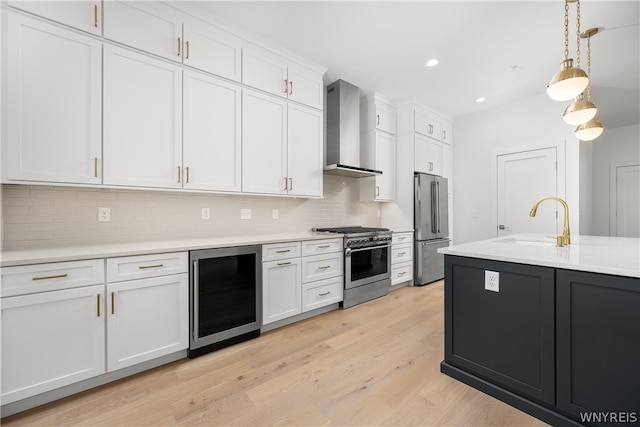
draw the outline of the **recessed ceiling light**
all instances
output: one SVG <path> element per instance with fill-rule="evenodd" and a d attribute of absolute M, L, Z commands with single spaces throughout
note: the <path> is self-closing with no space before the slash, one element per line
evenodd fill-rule
<path fill-rule="evenodd" d="M 484 102 L 487 99 L 483 97 L 480 97 L 476 99 L 475 102 L 480 103 Z"/>
<path fill-rule="evenodd" d="M 433 59 L 428 60 L 426 64 L 428 67 L 432 67 L 438 64 L 439 61 L 435 58 Z"/>

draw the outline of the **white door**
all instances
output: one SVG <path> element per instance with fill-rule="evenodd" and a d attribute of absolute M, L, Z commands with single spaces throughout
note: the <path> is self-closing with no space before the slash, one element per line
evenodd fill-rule
<path fill-rule="evenodd" d="M 323 175 L 322 157 L 323 149 L 323 115 L 320 111 L 292 104 L 288 104 L 288 140 L 287 144 L 288 150 L 288 162 L 287 176 L 291 178 L 288 193 L 292 195 L 322 197 Z"/>
<path fill-rule="evenodd" d="M 375 102 L 375 110 L 376 115 L 375 120 L 375 125 L 376 129 L 384 131 L 392 134 L 396 134 L 396 113 L 395 108 L 381 101 L 377 100 Z"/>
<path fill-rule="evenodd" d="M 286 97 L 289 89 L 287 79 L 287 65 L 282 58 L 267 51 L 257 48 L 246 48 L 245 46 L 242 50 L 243 63 L 242 61 L 242 83 L 281 97 Z"/>
<path fill-rule="evenodd" d="M 263 325 L 279 320 L 284 319 L 302 312 L 302 301 L 301 262 L 300 258 L 296 258 L 277 261 L 267 262 L 263 263 Z"/>
<path fill-rule="evenodd" d="M 375 168 L 383 172 L 381 176 L 375 176 L 376 186 L 376 200 L 394 201 L 396 197 L 396 144 L 394 136 L 376 130 L 375 135 Z"/>
<path fill-rule="evenodd" d="M 240 86 L 200 73 L 184 69 L 183 164 L 185 171 L 183 188 L 237 192 L 241 191 L 241 90 Z"/>
<path fill-rule="evenodd" d="M 3 110 L 3 124 L 6 129 L 8 139 L 4 142 L 6 175 L 7 179 L 90 184 L 101 184 L 101 148 L 101 42 L 18 14 L 3 12 L 3 29 L 6 45 L 6 70 L 3 74 L 3 102 L 6 94 L 6 106 Z"/>
<path fill-rule="evenodd" d="M 557 176 L 556 147 L 503 154 L 497 157 L 497 237 L 518 233 L 545 233 L 549 235 L 557 234 L 557 222 L 556 215 L 563 219 L 562 206 L 552 200 L 543 202 L 538 209 L 536 217 L 530 217 L 529 212 L 537 200 L 549 196 L 557 197 Z"/>
<path fill-rule="evenodd" d="M 323 109 L 323 101 L 324 89 L 322 75 L 307 69 L 299 66 L 289 65 L 287 73 L 288 85 L 288 99 L 304 104 L 317 109 Z"/>
<path fill-rule="evenodd" d="M 616 201 L 611 205 L 615 210 L 612 214 L 612 224 L 615 228 L 611 231 L 613 236 L 622 237 L 640 237 L 640 165 L 626 165 L 615 167 L 615 189 L 612 194 Z"/>
<path fill-rule="evenodd" d="M 188 276 L 186 273 L 160 277 L 107 284 L 107 370 L 111 371 L 186 349 L 188 345 L 188 327 L 189 323 L 188 312 Z"/>
<path fill-rule="evenodd" d="M 100 36 L 102 29 L 102 8 L 100 0 L 54 1 L 32 1 L 17 0 L 7 2 L 11 6 L 81 30 L 95 34 Z"/>
<path fill-rule="evenodd" d="M 288 185 L 286 170 L 287 155 L 286 148 L 287 118 L 287 101 L 255 91 L 243 89 L 243 116 L 242 131 L 243 139 L 242 170 L 242 186 L 243 192 L 247 192 L 267 194 L 286 194 Z"/>
<path fill-rule="evenodd" d="M 127 50 L 105 44 L 104 49 L 104 148 L 104 184 L 166 188 L 182 188 L 182 71 L 179 66 Z"/>
<path fill-rule="evenodd" d="M 2 323 L 2 404 L 13 402 L 105 373 L 105 334 L 104 285 L 92 286 L 4 298 L 0 300 Z"/>

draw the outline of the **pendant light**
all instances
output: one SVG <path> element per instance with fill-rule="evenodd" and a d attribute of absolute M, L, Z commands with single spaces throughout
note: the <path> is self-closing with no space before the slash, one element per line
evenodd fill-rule
<path fill-rule="evenodd" d="M 601 135 L 604 129 L 601 122 L 592 117 L 585 123 L 579 125 L 575 130 L 575 134 L 578 139 L 582 141 L 592 141 Z M 588 46 L 588 68 L 589 78 L 591 78 L 591 57 L 590 48 L 591 44 L 590 41 L 592 36 L 598 33 L 599 29 L 597 28 L 590 28 L 580 35 L 581 38 L 587 38 Z M 587 87 L 587 102 L 590 103 L 591 95 L 591 83 Z M 569 108 L 575 104 L 575 103 L 568 107 Z M 595 105 L 593 105 L 593 106 L 595 110 Z"/>
<path fill-rule="evenodd" d="M 580 0 L 565 0 L 565 17 L 564 21 L 565 29 L 565 59 L 561 63 L 561 70 L 553 76 L 547 88 L 547 93 L 551 99 L 559 101 L 565 101 L 576 97 L 585 90 L 589 82 L 589 78 L 585 72 L 579 68 L 580 64 Z M 577 67 L 573 68 L 573 59 L 569 57 L 569 29 L 568 14 L 570 1 L 577 3 Z"/>

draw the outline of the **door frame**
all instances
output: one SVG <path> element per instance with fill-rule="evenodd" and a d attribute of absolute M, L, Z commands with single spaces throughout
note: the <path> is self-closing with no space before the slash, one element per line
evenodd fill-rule
<path fill-rule="evenodd" d="M 617 219 L 616 215 L 617 197 L 617 168 L 622 167 L 635 166 L 639 165 L 639 161 L 628 161 L 626 162 L 616 162 L 610 163 L 609 167 L 610 171 L 609 186 L 609 236 L 617 236 Z"/>
<path fill-rule="evenodd" d="M 556 196 L 566 201 L 566 140 L 563 139 L 554 143 L 534 143 L 511 147 L 495 149 L 490 151 L 491 159 L 491 217 L 492 235 L 497 237 L 498 223 L 498 175 L 497 171 L 498 163 L 498 156 L 513 154 L 526 151 L 535 151 L 543 149 L 556 148 L 556 159 L 557 163 L 556 174 L 556 186 L 557 192 Z"/>

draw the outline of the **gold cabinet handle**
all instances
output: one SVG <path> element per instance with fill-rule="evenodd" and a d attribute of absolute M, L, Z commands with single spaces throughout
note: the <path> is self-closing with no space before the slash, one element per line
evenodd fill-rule
<path fill-rule="evenodd" d="M 402 237 L 398 237 L 398 240 L 404 240 L 407 238 L 404 236 Z"/>
<path fill-rule="evenodd" d="M 403 276 L 407 274 L 405 271 L 401 271 L 403 272 L 399 272 L 398 274 L 399 278 L 401 276 Z"/>
<path fill-rule="evenodd" d="M 186 54 L 185 59 L 189 59 L 190 53 L 190 42 L 188 41 L 186 41 Z"/>
<path fill-rule="evenodd" d="M 433 171 L 433 162 L 429 162 L 429 171 Z"/>
<path fill-rule="evenodd" d="M 98 178 L 98 158 L 96 157 L 94 157 L 94 177 Z"/>
<path fill-rule="evenodd" d="M 63 274 L 57 275 L 45 276 L 33 277 L 32 280 L 35 281 L 44 280 L 55 279 L 64 278 L 68 277 L 68 274 Z"/>
<path fill-rule="evenodd" d="M 320 293 L 317 295 L 324 297 L 322 296 L 326 296 L 330 294 L 332 292 L 328 291 L 327 292 L 321 293 Z"/>
<path fill-rule="evenodd" d="M 289 186 L 288 190 L 290 191 L 293 190 L 293 182 L 292 178 L 289 178 Z"/>
<path fill-rule="evenodd" d="M 401 256 L 407 255 L 406 254 L 406 252 L 402 252 L 398 253 L 399 258 Z"/>
<path fill-rule="evenodd" d="M 376 186 L 376 197 L 380 195 L 380 190 L 379 186 Z"/>
<path fill-rule="evenodd" d="M 177 42 L 177 56 L 180 56 L 181 54 L 181 43 L 182 45 L 181 39 L 182 38 L 178 37 Z"/>
<path fill-rule="evenodd" d="M 113 291 L 111 294 L 111 313 L 112 315 L 115 314 L 115 294 Z"/>
<path fill-rule="evenodd" d="M 277 263 L 277 266 L 284 266 L 289 265 L 292 263 L 290 262 L 284 262 L 282 263 Z"/>
<path fill-rule="evenodd" d="M 286 177 L 284 177 L 284 189 L 285 191 L 288 190 L 288 178 Z"/>
<path fill-rule="evenodd" d="M 288 91 L 288 79 L 285 79 L 284 82 L 284 91 L 283 91 L 286 95 Z"/>
<path fill-rule="evenodd" d="M 164 265 L 162 264 L 157 264 L 153 265 L 147 265 L 139 266 L 139 269 L 144 270 L 144 269 L 159 268 L 164 267 Z"/>
<path fill-rule="evenodd" d="M 186 178 L 185 179 L 185 184 L 188 184 L 190 180 L 190 169 L 191 168 L 187 167 L 185 169 Z"/>
<path fill-rule="evenodd" d="M 380 125 L 380 115 L 377 115 L 376 118 L 376 125 Z"/>
<path fill-rule="evenodd" d="M 325 270 L 331 267 L 329 266 L 331 265 L 326 265 L 328 266 L 322 266 L 318 267 L 318 270 Z"/>
<path fill-rule="evenodd" d="M 317 247 L 319 248 L 317 249 L 326 249 L 331 247 L 331 245 L 322 245 Z"/>
<path fill-rule="evenodd" d="M 98 5 L 94 5 L 94 27 L 98 28 Z"/>
<path fill-rule="evenodd" d="M 181 166 L 178 166 L 177 169 L 177 183 L 181 183 Z"/>
<path fill-rule="evenodd" d="M 97 317 L 100 317 L 101 315 L 101 309 L 100 311 L 101 301 L 100 294 L 97 294 Z"/>
<path fill-rule="evenodd" d="M 289 85 L 290 89 L 289 91 L 289 95 L 292 95 L 293 93 L 293 81 L 289 81 Z"/>
<path fill-rule="evenodd" d="M 286 250 L 277 250 L 274 252 L 279 253 L 287 253 L 291 251 L 288 249 Z"/>
<path fill-rule="evenodd" d="M 446 131 L 443 130 L 443 140 L 447 139 L 446 138 Z"/>
<path fill-rule="evenodd" d="M 432 124 L 429 124 L 429 134 L 433 134 L 433 129 L 434 129 Z"/>

